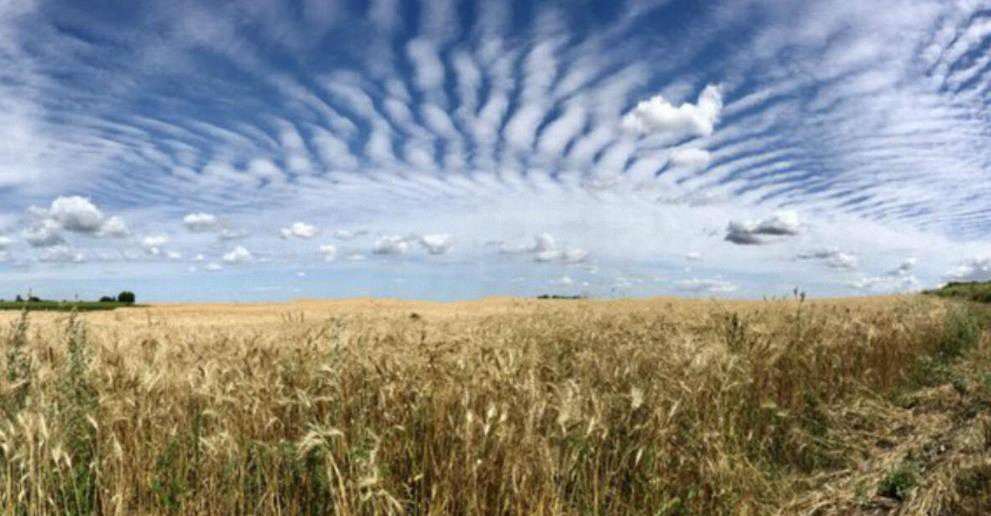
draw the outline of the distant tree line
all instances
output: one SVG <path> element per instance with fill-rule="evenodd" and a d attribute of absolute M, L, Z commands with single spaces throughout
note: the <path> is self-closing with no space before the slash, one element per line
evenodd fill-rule
<path fill-rule="evenodd" d="M 134 304 L 136 301 L 136 295 L 130 291 L 122 291 L 116 296 L 103 296 L 98 299 L 100 303 Z M 18 303 L 31 303 L 54 302 L 54 301 L 45 300 L 33 295 L 28 294 L 27 298 L 21 295 L 17 295 L 14 301 Z M 4 302 L 1 298 L 0 302 Z"/>

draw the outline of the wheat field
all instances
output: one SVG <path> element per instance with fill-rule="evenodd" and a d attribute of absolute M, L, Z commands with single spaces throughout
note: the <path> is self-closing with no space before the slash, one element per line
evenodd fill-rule
<path fill-rule="evenodd" d="M 305 301 L 274 305 L 168 305 L 81 314 L 2 312 L 4 354 L 0 424 L 0 508 L 4 514 L 737 514 L 899 511 L 906 513 L 964 513 L 984 503 L 979 489 L 970 497 L 959 473 L 985 474 L 991 433 L 986 407 L 968 420 L 985 441 L 951 465 L 911 459 L 916 475 L 934 479 L 926 485 L 901 480 L 900 469 L 918 442 L 897 436 L 903 422 L 915 437 L 963 431 L 947 408 L 945 420 L 917 409 L 939 400 L 960 404 L 933 378 L 949 370 L 968 392 L 983 392 L 970 376 L 948 365 L 987 347 L 975 320 L 956 305 L 930 298 L 908 296 L 850 300 L 730 302 L 663 299 L 628 301 L 549 301 L 502 299 L 454 303 L 428 303 L 379 300 Z"/>

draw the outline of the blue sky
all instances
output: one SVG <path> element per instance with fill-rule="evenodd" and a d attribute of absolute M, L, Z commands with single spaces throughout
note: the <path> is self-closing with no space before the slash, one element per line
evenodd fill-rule
<path fill-rule="evenodd" d="M 31 290 L 45 297 L 92 297 L 131 288 L 144 300 L 277 300 L 304 297 L 381 296 L 432 299 L 474 298 L 488 295 L 585 294 L 599 297 L 664 295 L 734 297 L 781 296 L 796 286 L 817 297 L 919 290 L 952 279 L 991 279 L 991 10 L 972 0 L 921 0 L 789 2 L 777 0 L 501 2 L 483 0 L 240 2 L 63 2 L 8 0 L 0 2 L 0 298 Z"/>

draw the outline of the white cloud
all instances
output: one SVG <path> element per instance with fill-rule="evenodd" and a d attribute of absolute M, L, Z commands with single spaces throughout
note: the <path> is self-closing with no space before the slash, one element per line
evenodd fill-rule
<path fill-rule="evenodd" d="M 896 276 L 886 275 L 875 277 L 864 276 L 855 281 L 850 283 L 849 286 L 855 289 L 873 292 L 902 292 L 919 289 L 920 283 L 916 277 L 912 275 Z"/>
<path fill-rule="evenodd" d="M 104 215 L 90 200 L 79 196 L 62 197 L 60 196 L 53 201 L 47 214 L 63 228 L 69 231 L 84 233 L 94 233 L 99 231 L 104 221 Z"/>
<path fill-rule="evenodd" d="M 755 224 L 736 221 L 731 221 L 728 225 L 725 240 L 740 245 L 760 245 L 774 242 L 777 237 L 793 236 L 799 234 L 800 222 L 797 213 L 790 210 L 783 210 L 777 212 L 770 218 Z"/>
<path fill-rule="evenodd" d="M 212 230 L 217 226 L 218 220 L 216 216 L 212 214 L 203 212 L 194 212 L 186 215 L 183 219 L 183 224 L 190 232 L 203 232 Z"/>
<path fill-rule="evenodd" d="M 329 262 L 333 261 L 336 257 L 337 253 L 337 248 L 333 245 L 328 244 L 326 245 L 322 245 L 319 247 L 319 251 L 324 261 Z"/>
<path fill-rule="evenodd" d="M 574 284 L 574 280 L 570 277 L 566 275 L 560 278 L 555 282 L 558 284 L 564 286 L 569 286 Z"/>
<path fill-rule="evenodd" d="M 698 279 L 696 278 L 677 282 L 677 285 L 680 290 L 699 293 L 728 293 L 738 290 L 738 286 L 728 281 L 721 279 Z"/>
<path fill-rule="evenodd" d="M 79 263 L 84 261 L 84 255 L 77 250 L 67 245 L 55 245 L 44 249 L 39 256 L 39 260 L 43 262 L 62 263 Z"/>
<path fill-rule="evenodd" d="M 509 254 L 531 254 L 536 262 L 542 263 L 559 262 L 569 264 L 575 264 L 585 262 L 588 256 L 587 252 L 580 248 L 560 248 L 553 236 L 547 233 L 543 233 L 535 236 L 532 244 L 528 245 L 514 245 L 501 244 L 500 251 Z"/>
<path fill-rule="evenodd" d="M 252 253 L 242 246 L 237 246 L 222 257 L 223 262 L 230 264 L 236 264 L 250 262 L 253 258 Z"/>
<path fill-rule="evenodd" d="M 952 270 L 946 275 L 951 279 L 959 281 L 987 281 L 991 280 L 991 256 L 970 259 Z"/>
<path fill-rule="evenodd" d="M 295 222 L 288 227 L 280 229 L 280 234 L 282 238 L 287 239 L 293 237 L 304 239 L 309 239 L 314 237 L 319 233 L 319 229 L 315 226 L 302 222 Z"/>
<path fill-rule="evenodd" d="M 166 257 L 170 260 L 175 261 L 181 260 L 183 255 L 179 252 L 174 251 L 170 251 L 166 253 Z"/>
<path fill-rule="evenodd" d="M 342 240 L 351 240 L 358 237 L 363 236 L 367 234 L 367 230 L 357 230 L 339 229 L 334 232 L 335 238 Z"/>
<path fill-rule="evenodd" d="M 851 254 L 842 252 L 836 249 L 823 249 L 814 252 L 798 254 L 797 258 L 801 260 L 806 260 L 821 261 L 831 268 L 838 269 L 844 269 L 851 270 L 857 268 L 858 264 L 858 260 L 856 256 Z"/>
<path fill-rule="evenodd" d="M 5 250 L 9 248 L 13 243 L 13 239 L 10 238 L 5 236 L 0 236 L 0 250 Z"/>
<path fill-rule="evenodd" d="M 894 276 L 907 276 L 915 267 L 918 261 L 914 258 L 908 258 L 902 262 L 899 266 L 889 272 L 888 274 Z"/>
<path fill-rule="evenodd" d="M 676 140 L 698 136 L 711 136 L 723 106 L 722 95 L 719 87 L 710 85 L 702 91 L 696 104 L 686 103 L 676 107 L 661 95 L 657 95 L 647 100 L 639 102 L 636 107 L 623 117 L 623 127 L 643 135 L 662 134 Z"/>
<path fill-rule="evenodd" d="M 382 237 L 376 241 L 373 247 L 373 253 L 383 255 L 398 255 L 405 254 L 410 248 L 409 238 L 396 235 L 388 235 Z"/>
<path fill-rule="evenodd" d="M 707 166 L 713 158 L 709 151 L 702 149 L 690 148 L 679 148 L 672 150 L 669 159 L 670 166 L 675 167 L 694 169 L 701 169 Z"/>
<path fill-rule="evenodd" d="M 702 257 L 701 253 L 700 253 L 696 251 L 695 251 L 690 252 L 685 254 L 685 259 L 691 261 L 697 261 L 701 259 Z"/>
<path fill-rule="evenodd" d="M 430 234 L 421 236 L 419 242 L 429 253 L 437 255 L 446 253 L 450 249 L 453 244 L 453 240 L 451 236 L 447 234 Z"/>
<path fill-rule="evenodd" d="M 117 216 L 112 216 L 105 221 L 97 233 L 98 236 L 106 238 L 123 238 L 128 236 L 130 232 L 124 220 Z"/>
<path fill-rule="evenodd" d="M 167 235 L 148 235 L 143 238 L 140 245 L 150 254 L 158 256 L 157 255 L 161 254 L 161 247 L 169 243 L 170 239 Z"/>
<path fill-rule="evenodd" d="M 211 262 L 206 265 L 206 270 L 211 271 L 219 271 L 223 270 L 223 267 L 219 264 L 215 262 Z"/>

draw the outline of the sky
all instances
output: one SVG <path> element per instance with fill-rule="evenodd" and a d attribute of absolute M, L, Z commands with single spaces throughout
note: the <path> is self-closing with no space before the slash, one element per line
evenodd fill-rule
<path fill-rule="evenodd" d="M 991 7 L 974 0 L 771 0 L 545 1 L 442 0 L 167 2 L 0 0 L 0 298 L 30 291 L 45 298 L 92 298 L 132 289 L 143 301 L 251 301 L 366 296 L 445 300 L 507 295 L 669 296 L 753 298 L 786 296 L 796 288 L 814 297 L 918 291 L 950 281 L 991 279 Z"/>

